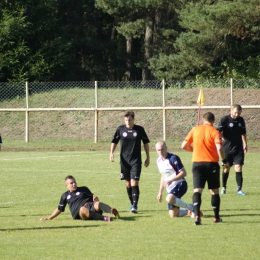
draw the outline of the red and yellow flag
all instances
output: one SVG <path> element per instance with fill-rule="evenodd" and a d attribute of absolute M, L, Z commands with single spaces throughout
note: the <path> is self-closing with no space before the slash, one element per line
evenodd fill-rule
<path fill-rule="evenodd" d="M 204 103 L 204 95 L 202 87 L 201 86 L 200 90 L 197 102 L 198 105 L 203 105 Z"/>

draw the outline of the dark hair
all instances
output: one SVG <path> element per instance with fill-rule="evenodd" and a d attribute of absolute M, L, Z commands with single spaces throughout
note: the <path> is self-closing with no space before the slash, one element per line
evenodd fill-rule
<path fill-rule="evenodd" d="M 65 179 L 65 181 L 68 179 L 74 179 L 75 181 L 75 179 L 72 175 L 68 175 Z"/>
<path fill-rule="evenodd" d="M 232 105 L 231 109 L 232 109 L 236 108 L 238 111 L 242 111 L 242 109 L 241 105 L 237 104 L 233 104 L 235 105 Z"/>
<path fill-rule="evenodd" d="M 133 111 L 127 111 L 124 115 L 124 117 L 132 117 L 134 120 L 135 115 Z"/>
<path fill-rule="evenodd" d="M 208 112 L 204 114 L 203 117 L 205 120 L 211 123 L 214 123 L 215 119 L 215 117 L 213 113 L 212 112 Z"/>

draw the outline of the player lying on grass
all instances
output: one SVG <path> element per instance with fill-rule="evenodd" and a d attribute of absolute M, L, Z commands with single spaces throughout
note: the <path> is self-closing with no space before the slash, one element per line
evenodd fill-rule
<path fill-rule="evenodd" d="M 42 221 L 51 220 L 56 217 L 61 213 L 65 211 L 66 204 L 68 204 L 73 219 L 90 220 L 96 220 L 111 221 L 114 219 L 111 217 L 102 215 L 103 212 L 114 214 L 115 218 L 119 218 L 119 214 L 117 210 L 99 201 L 98 197 L 93 194 L 86 186 L 78 187 L 75 178 L 70 175 L 65 178 L 65 184 L 68 190 L 62 194 L 59 205 L 58 206 L 51 215 L 47 218 L 44 217 L 40 219 Z"/>

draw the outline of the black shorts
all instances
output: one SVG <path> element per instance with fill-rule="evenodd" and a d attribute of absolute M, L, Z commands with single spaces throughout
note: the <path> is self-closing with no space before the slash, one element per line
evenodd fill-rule
<path fill-rule="evenodd" d="M 230 166 L 237 165 L 244 165 L 244 156 L 245 158 L 244 152 L 240 152 L 235 154 L 230 154 L 226 153 L 226 158 Z"/>
<path fill-rule="evenodd" d="M 125 180 L 129 181 L 132 180 L 130 179 L 139 180 L 141 175 L 141 171 L 142 165 L 140 163 L 136 163 L 136 164 L 127 167 L 122 164 L 121 165 L 121 171 L 120 176 L 121 180 Z"/>
<path fill-rule="evenodd" d="M 193 183 L 194 189 L 197 188 L 204 188 L 206 181 L 208 184 L 208 189 L 216 189 L 220 187 L 220 167 L 218 163 L 206 162 L 194 162 L 192 166 L 193 179 Z"/>

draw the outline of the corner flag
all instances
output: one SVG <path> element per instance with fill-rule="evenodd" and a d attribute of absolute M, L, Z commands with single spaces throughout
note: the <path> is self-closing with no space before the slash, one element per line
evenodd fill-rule
<path fill-rule="evenodd" d="M 205 104 L 204 103 L 204 95 L 202 87 L 201 86 L 197 102 L 198 106 L 199 104 L 198 114 L 197 125 L 201 124 L 200 123 L 200 119 L 201 105 Z"/>
<path fill-rule="evenodd" d="M 197 102 L 198 105 L 203 105 L 204 103 L 204 95 L 202 87 L 201 86 L 200 90 Z"/>

